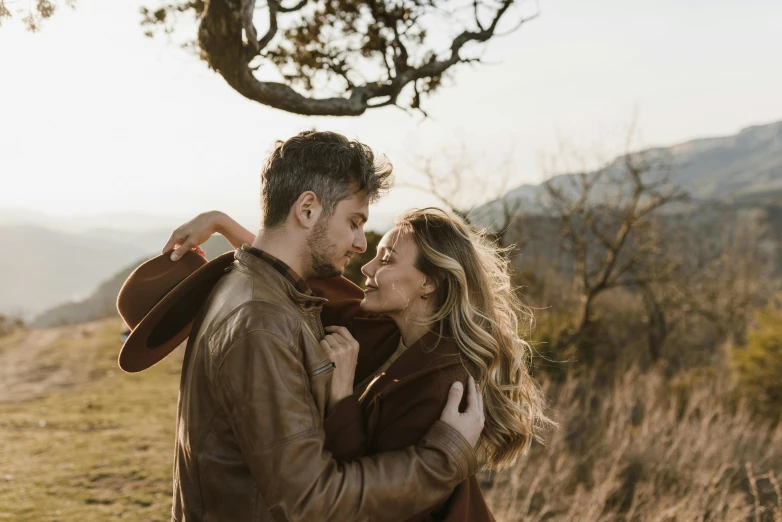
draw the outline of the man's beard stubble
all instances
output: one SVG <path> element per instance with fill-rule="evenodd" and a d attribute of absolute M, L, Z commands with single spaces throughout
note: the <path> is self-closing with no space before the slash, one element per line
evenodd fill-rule
<path fill-rule="evenodd" d="M 335 266 L 333 260 L 339 257 L 338 247 L 328 241 L 328 232 L 329 217 L 321 217 L 315 225 L 310 233 L 307 237 L 307 245 L 309 250 L 311 267 L 315 278 L 320 279 L 325 279 L 339 276 L 343 274 L 344 269 L 340 269 Z"/>

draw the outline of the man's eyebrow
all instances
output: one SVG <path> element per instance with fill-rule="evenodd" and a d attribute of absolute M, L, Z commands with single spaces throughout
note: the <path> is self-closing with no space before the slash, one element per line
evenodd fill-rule
<path fill-rule="evenodd" d="M 359 212 L 354 212 L 351 217 L 359 217 L 364 223 L 368 221 L 368 217 L 366 214 Z"/>

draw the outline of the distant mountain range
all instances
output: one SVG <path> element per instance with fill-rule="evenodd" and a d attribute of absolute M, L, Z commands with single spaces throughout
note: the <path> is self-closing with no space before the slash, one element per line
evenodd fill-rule
<path fill-rule="evenodd" d="M 118 267 L 128 267 L 122 271 L 129 274 L 131 268 L 158 254 L 170 235 L 171 229 L 150 230 L 134 233 L 125 231 L 98 229 L 77 234 L 71 234 L 31 225 L 0 226 L 0 244 L 5 252 L 0 259 L 0 314 L 20 316 L 29 321 L 47 309 L 68 303 L 86 301 L 88 307 L 99 283 L 113 280 L 117 277 Z M 209 254 L 216 255 L 232 248 L 222 236 L 215 236 L 204 249 Z"/>
<path fill-rule="evenodd" d="M 709 204 L 713 202 L 729 203 L 773 201 L 782 199 L 782 121 L 771 124 L 747 127 L 734 136 L 698 139 L 669 147 L 652 148 L 644 151 L 646 156 L 665 163 L 671 166 L 671 182 L 689 193 L 694 204 Z M 546 201 L 546 191 L 543 185 L 524 184 L 510 191 L 501 198 L 476 208 L 470 213 L 472 220 L 488 227 L 499 221 L 503 200 L 512 208 L 518 208 L 521 212 L 536 213 L 541 212 L 541 203 Z M 592 190 L 594 198 L 602 199 L 616 189 L 605 182 L 600 182 Z M 562 174 L 551 178 L 554 185 L 561 188 L 571 187 L 574 174 Z M 605 179 L 610 179 L 610 174 L 622 168 L 622 159 L 618 158 L 604 167 Z"/>
<path fill-rule="evenodd" d="M 112 313 L 117 292 L 130 271 L 142 261 L 158 254 L 175 226 L 184 222 L 185 218 L 126 213 L 103 216 L 80 216 L 61 218 L 17 210 L 0 210 L 0 242 L 5 252 L 0 259 L 0 314 L 20 315 L 40 326 L 96 319 Z M 732 136 L 694 140 L 674 146 L 649 149 L 648 153 L 673 165 L 672 180 L 691 194 L 695 205 L 702 208 L 692 216 L 700 220 L 712 214 L 702 210 L 740 206 L 744 208 L 782 201 L 782 121 L 772 124 L 749 127 Z M 509 191 L 504 197 L 524 212 L 537 213 L 546 190 L 541 186 L 526 184 Z M 497 200 L 473 209 L 470 216 L 478 223 L 489 226 L 494 222 L 501 202 Z M 207 245 L 211 257 L 230 249 L 230 245 L 219 235 Z M 769 214 L 767 222 L 775 229 L 769 234 L 782 236 L 774 224 L 779 223 L 779 216 Z M 554 177 L 554 183 L 568 184 L 573 175 L 564 174 Z M 595 191 L 598 196 L 607 192 L 609 186 L 597 186 Z M 606 168 L 618 168 L 618 159 Z"/>
<path fill-rule="evenodd" d="M 37 328 L 42 328 L 67 324 L 83 323 L 116 315 L 116 302 L 118 294 L 128 276 L 141 264 L 153 256 L 148 255 L 133 262 L 103 282 L 86 298 L 60 304 L 36 316 L 31 325 Z M 209 260 L 225 252 L 233 249 L 226 239 L 216 234 L 201 246 Z"/>
<path fill-rule="evenodd" d="M 90 236 L 101 230 L 114 236 L 130 233 L 137 234 L 146 231 L 172 230 L 194 216 L 195 214 L 177 213 L 155 213 L 128 211 L 107 212 L 90 214 L 84 213 L 75 213 L 67 215 L 52 214 L 20 208 L 7 207 L 0 209 L 0 226 L 25 225 L 30 225 L 76 235 L 85 234 Z M 259 217 L 244 215 L 233 215 L 239 222 L 246 226 L 256 222 Z"/>
<path fill-rule="evenodd" d="M 0 313 L 18 315 L 28 319 L 37 312 L 65 301 L 86 297 L 98 282 L 115 274 L 118 268 L 128 264 L 129 260 L 139 259 L 153 250 L 119 241 L 111 241 L 104 238 L 95 238 L 82 234 L 68 234 L 32 225 L 0 226 L 0 243 L 5 251 L 0 260 Z"/>

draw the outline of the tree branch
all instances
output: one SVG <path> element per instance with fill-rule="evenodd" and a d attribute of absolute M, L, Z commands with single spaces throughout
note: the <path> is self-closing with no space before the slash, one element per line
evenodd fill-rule
<path fill-rule="evenodd" d="M 406 65 L 404 70 L 399 70 L 402 60 L 396 60 L 396 75 L 391 75 L 388 81 L 368 82 L 355 87 L 348 86 L 347 97 L 310 98 L 297 92 L 287 84 L 257 80 L 249 63 L 256 56 L 271 42 L 278 30 L 277 16 L 279 12 L 289 12 L 301 8 L 307 3 L 303 0 L 291 8 L 281 8 L 277 0 L 268 0 L 269 12 L 269 31 L 261 38 L 257 40 L 257 33 L 252 23 L 252 14 L 255 9 L 255 0 L 206 0 L 201 18 L 198 39 L 203 55 L 210 65 L 238 92 L 249 99 L 289 112 L 305 115 L 357 116 L 369 109 L 395 104 L 402 90 L 411 83 L 421 79 L 438 77 L 455 64 L 465 61 L 458 54 L 468 42 L 486 42 L 494 36 L 497 25 L 514 0 L 504 0 L 496 11 L 491 24 L 480 32 L 464 31 L 454 39 L 450 47 L 450 57 L 442 60 L 432 60 L 417 67 Z M 389 96 L 389 101 L 372 104 L 372 99 Z M 406 55 L 406 50 L 397 37 L 401 57 Z M 247 36 L 247 43 L 243 42 L 242 30 Z"/>
<path fill-rule="evenodd" d="M 308 2 L 308 0 L 300 0 L 300 2 L 288 8 L 278 5 L 278 8 L 279 12 L 284 13 L 288 13 L 297 11 L 303 8 Z"/>

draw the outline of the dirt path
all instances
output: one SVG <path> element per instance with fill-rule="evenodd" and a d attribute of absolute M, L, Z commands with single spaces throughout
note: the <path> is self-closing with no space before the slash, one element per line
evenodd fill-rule
<path fill-rule="evenodd" d="M 88 379 L 92 359 L 89 355 L 89 340 L 98 329 L 103 327 L 101 322 L 19 332 L 0 339 L 0 402 L 21 401 L 41 396 L 56 390 L 70 387 Z M 78 351 L 73 349 L 78 346 Z"/>

